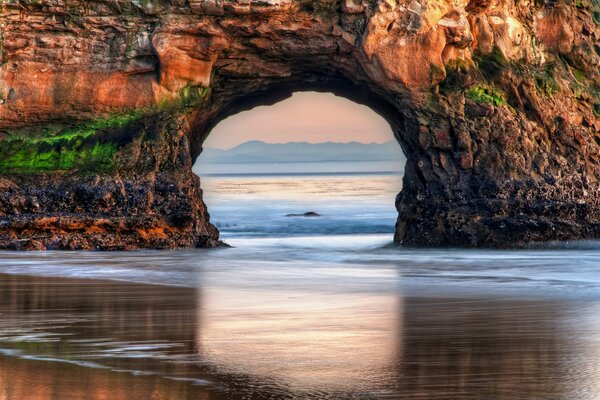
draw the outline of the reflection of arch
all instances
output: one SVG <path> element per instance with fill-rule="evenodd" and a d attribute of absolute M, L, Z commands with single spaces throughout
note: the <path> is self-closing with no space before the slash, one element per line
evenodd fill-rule
<path fill-rule="evenodd" d="M 583 302 L 567 302 L 544 299 L 475 298 L 415 297 L 402 297 L 395 289 L 340 292 L 331 289 L 307 291 L 290 284 L 279 292 L 244 284 L 253 280 L 223 280 L 219 270 L 202 270 L 202 281 L 226 283 L 198 289 L 101 281 L 1 275 L 0 284 L 0 312 L 2 316 L 2 337 L 52 332 L 64 335 L 48 337 L 51 343 L 15 347 L 21 350 L 53 359 L 66 357 L 75 362 L 83 360 L 109 365 L 121 370 L 155 371 L 158 375 L 138 376 L 70 364 L 21 360 L 0 354 L 0 394 L 8 399 L 49 398 L 50 391 L 62 398 L 149 398 L 163 393 L 165 398 L 221 398 L 219 391 L 182 382 L 162 379 L 162 375 L 221 383 L 230 390 L 222 398 L 252 394 L 265 397 L 310 397 L 311 391 L 332 398 L 356 398 L 363 394 L 384 393 L 391 397 L 454 398 L 475 399 L 486 398 L 574 398 L 584 387 L 590 394 L 598 390 L 597 367 L 597 306 Z M 144 349 L 153 344 L 178 344 L 164 351 L 174 357 L 152 357 L 124 360 L 88 358 L 110 347 L 129 347 L 138 344 Z M 305 348 L 284 347 L 293 344 L 298 337 Z M 10 340 L 2 342 L 2 349 L 14 347 Z"/>

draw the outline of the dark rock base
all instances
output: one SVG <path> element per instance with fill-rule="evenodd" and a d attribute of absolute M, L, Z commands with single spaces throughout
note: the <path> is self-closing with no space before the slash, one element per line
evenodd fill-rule
<path fill-rule="evenodd" d="M 170 249 L 186 247 L 215 247 L 221 245 L 217 229 L 210 223 L 206 207 L 202 201 L 198 178 L 191 174 L 188 178 L 166 174 L 132 180 L 124 180 L 112 177 L 65 177 L 41 179 L 46 182 L 40 185 L 39 179 L 2 180 L 4 188 L 0 193 L 0 210 L 4 211 L 0 218 L 0 248 L 17 250 L 129 250 L 146 248 L 157 249 Z"/>

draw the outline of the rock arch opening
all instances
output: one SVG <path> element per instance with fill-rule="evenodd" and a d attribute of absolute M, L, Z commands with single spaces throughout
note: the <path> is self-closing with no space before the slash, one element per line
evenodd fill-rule
<path fill-rule="evenodd" d="M 307 92 L 296 92 L 287 99 L 270 106 L 263 106 L 231 116 L 218 123 L 202 145 L 203 149 L 194 166 L 194 172 L 200 176 L 204 199 L 211 216 L 211 222 L 221 231 L 221 238 L 227 241 L 241 237 L 273 237 L 324 236 L 358 234 L 378 235 L 392 239 L 397 216 L 393 201 L 401 188 L 401 182 L 406 159 L 387 121 L 368 107 L 329 93 Z"/>

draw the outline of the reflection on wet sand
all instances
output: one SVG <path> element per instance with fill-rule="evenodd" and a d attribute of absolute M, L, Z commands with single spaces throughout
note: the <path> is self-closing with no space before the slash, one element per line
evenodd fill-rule
<path fill-rule="evenodd" d="M 163 378 L 186 376 L 184 368 L 161 369 L 161 358 L 194 353 L 194 334 L 198 296 L 194 289 L 147 285 L 131 285 L 126 283 L 48 278 L 20 277 L 0 275 L 0 400 L 7 400 L 134 399 L 212 399 L 210 390 L 181 381 Z"/>
<path fill-rule="evenodd" d="M 197 339 L 201 355 L 220 367 L 220 371 L 233 375 L 240 375 L 258 382 L 265 382 L 300 393 L 325 393 L 370 395 L 387 389 L 393 379 L 394 364 L 399 350 L 402 314 L 402 299 L 395 296 L 372 294 L 303 292 L 272 289 L 243 289 L 227 287 L 203 289 L 203 307 Z"/>
<path fill-rule="evenodd" d="M 212 399 L 209 392 L 201 390 L 185 382 L 162 379 L 158 376 L 137 376 L 116 372 L 86 368 L 74 365 L 67 365 L 48 362 L 27 360 L 11 357 L 0 356 L 0 400 L 7 400 L 181 400 L 191 399 L 198 400 L 207 400 Z"/>
<path fill-rule="evenodd" d="M 597 399 L 599 395 L 597 303 L 589 302 L 474 298 L 470 299 L 405 297 L 396 294 L 328 292 L 266 287 L 253 289 L 215 285 L 196 289 L 85 280 L 0 276 L 0 400 L 140 399 L 369 398 L 422 399 Z"/>
<path fill-rule="evenodd" d="M 564 370 L 562 361 L 567 353 L 573 351 L 573 338 L 561 331 L 560 322 L 568 308 L 552 302 L 503 299 L 408 299 L 404 325 L 404 350 L 397 363 L 398 394 L 409 395 L 414 399 L 574 399 L 563 389 Z"/>

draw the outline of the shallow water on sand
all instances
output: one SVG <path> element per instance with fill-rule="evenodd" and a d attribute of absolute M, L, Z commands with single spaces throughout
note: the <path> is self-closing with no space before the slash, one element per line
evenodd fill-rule
<path fill-rule="evenodd" d="M 444 399 L 597 399 L 600 393 L 600 327 L 598 323 L 599 301 L 589 299 L 581 300 L 471 295 L 465 296 L 404 294 L 401 290 L 393 292 L 328 290 L 267 285 L 249 287 L 212 284 L 201 284 L 194 288 L 91 280 L 1 275 L 0 372 L 0 399 L 198 399 L 299 398 L 332 399 L 355 398 Z"/>
<path fill-rule="evenodd" d="M 0 399 L 360 399 L 600 399 L 600 242 L 560 243 L 538 249 L 507 251 L 440 249 L 398 249 L 390 246 L 396 214 L 392 204 L 400 183 L 400 176 L 389 174 L 291 176 L 212 176 L 203 180 L 209 208 L 231 249 L 105 253 L 20 253 L 0 252 Z M 284 216 L 307 211 L 319 212 L 323 217 L 309 218 Z"/>

